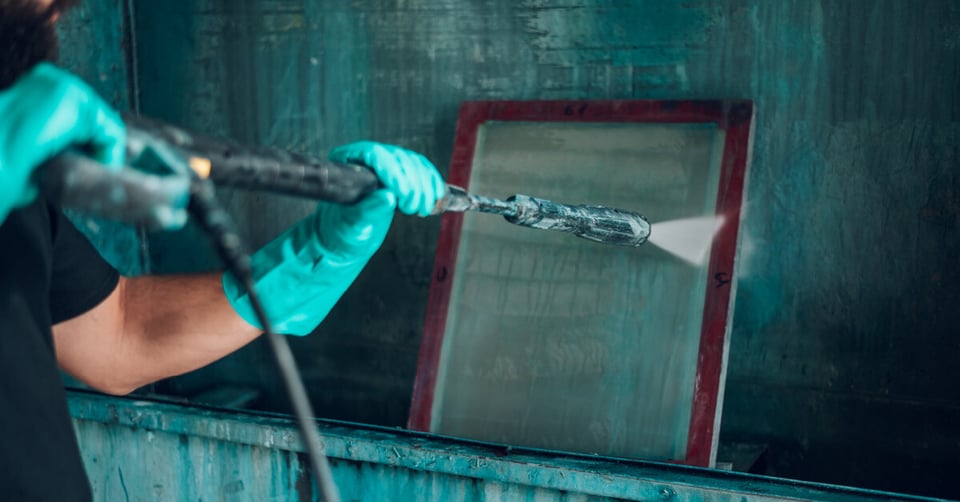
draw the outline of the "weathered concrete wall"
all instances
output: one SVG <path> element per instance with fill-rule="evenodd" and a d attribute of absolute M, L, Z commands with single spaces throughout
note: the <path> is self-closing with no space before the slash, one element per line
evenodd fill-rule
<path fill-rule="evenodd" d="M 352 3 L 267 0 L 180 0 L 136 3 L 144 113 L 212 133 L 316 153 L 347 141 L 368 137 L 421 150 L 445 172 L 459 102 L 470 99 L 749 97 L 758 103 L 758 122 L 745 225 L 745 245 L 730 360 L 723 431 L 725 437 L 770 442 L 775 474 L 914 492 L 959 495 L 952 479 L 958 465 L 960 398 L 954 388 L 960 374 L 957 307 L 960 296 L 958 193 L 960 4 L 948 1 L 868 0 L 718 0 L 609 2 L 597 0 L 419 0 Z M 398 425 L 406 419 L 438 222 L 399 218 L 384 247 L 316 335 L 293 342 L 318 409 L 323 416 Z M 281 393 L 262 349 L 256 344 L 226 361 L 169 386 L 187 394 L 215 380 L 259 386 L 265 393 L 264 406 L 278 406 Z M 224 195 L 253 243 L 262 243 L 311 209 L 309 203 L 231 192 Z M 153 265 L 159 271 L 210 268 L 215 261 L 196 254 L 199 237 L 188 231 L 179 239 L 151 238 Z"/>

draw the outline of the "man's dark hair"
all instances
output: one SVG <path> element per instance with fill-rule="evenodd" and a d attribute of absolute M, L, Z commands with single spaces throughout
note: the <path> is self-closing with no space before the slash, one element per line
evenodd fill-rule
<path fill-rule="evenodd" d="M 58 44 L 53 19 L 56 14 L 61 14 L 76 4 L 78 0 L 56 0 L 47 9 L 39 9 L 36 1 L 29 0 L 0 0 L 0 90 L 8 88 L 21 76 L 42 61 L 56 62 L 58 55 Z"/>

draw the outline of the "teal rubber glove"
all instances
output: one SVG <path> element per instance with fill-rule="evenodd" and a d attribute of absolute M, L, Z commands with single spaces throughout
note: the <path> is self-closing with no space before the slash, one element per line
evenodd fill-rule
<path fill-rule="evenodd" d="M 34 169 L 49 158 L 71 146 L 82 147 L 86 153 L 110 168 L 118 169 L 123 165 L 125 152 L 125 126 L 118 114 L 107 105 L 93 90 L 77 77 L 48 63 L 40 63 L 9 88 L 0 93 L 0 224 L 13 209 L 27 205 L 37 197 L 37 190 L 30 180 Z"/>
<path fill-rule="evenodd" d="M 342 146 L 330 152 L 330 160 L 366 165 L 375 171 L 385 188 L 372 193 L 354 205 L 320 203 L 314 213 L 299 222 L 255 253 L 251 260 L 256 288 L 272 325 L 280 333 L 302 336 L 311 333 L 327 315 L 384 241 L 396 208 L 407 214 L 425 216 L 430 215 L 436 203 L 446 193 L 446 186 L 435 167 L 420 154 L 394 146 L 365 141 Z M 224 291 L 235 311 L 251 325 L 262 328 L 251 307 L 248 296 L 237 279 L 229 272 L 223 275 Z"/>

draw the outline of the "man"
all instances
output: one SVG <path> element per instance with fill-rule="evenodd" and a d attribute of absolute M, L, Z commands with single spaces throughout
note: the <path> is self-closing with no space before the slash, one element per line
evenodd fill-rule
<path fill-rule="evenodd" d="M 89 500 L 90 496 L 57 367 L 101 391 L 123 395 L 145 384 L 201 367 L 243 346 L 261 334 L 247 298 L 232 276 L 218 274 L 125 278 L 109 267 L 57 209 L 44 200 L 30 181 L 36 167 L 66 147 L 79 148 L 113 169 L 123 164 L 124 127 L 117 115 L 79 79 L 44 61 L 53 60 L 56 45 L 53 24 L 69 2 L 46 0 L 0 0 L 0 281 L 0 431 L 4 443 L 0 451 L 0 500 Z M 396 208 L 408 214 L 427 215 L 443 194 L 445 185 L 433 166 L 417 154 L 391 146 L 362 141 L 333 150 L 333 160 L 365 163 L 377 173 L 386 188 L 351 206 L 321 204 L 315 212 L 253 255 L 256 282 L 271 318 L 280 332 L 305 336 L 315 328 L 381 244 Z"/>

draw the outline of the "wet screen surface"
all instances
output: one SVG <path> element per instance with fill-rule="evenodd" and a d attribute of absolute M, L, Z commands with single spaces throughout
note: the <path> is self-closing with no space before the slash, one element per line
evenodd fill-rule
<path fill-rule="evenodd" d="M 432 415 L 434 432 L 518 445 L 629 457 L 681 459 L 686 451 L 708 277 L 706 267 L 694 267 L 649 245 L 633 248 L 606 246 L 566 235 L 515 227 L 493 216 L 464 214 Z M 559 123 L 486 122 L 478 132 L 469 191 L 501 198 L 518 192 L 569 204 L 595 204 L 641 212 L 655 225 L 661 221 L 715 214 L 724 132 L 711 124 Z"/>

